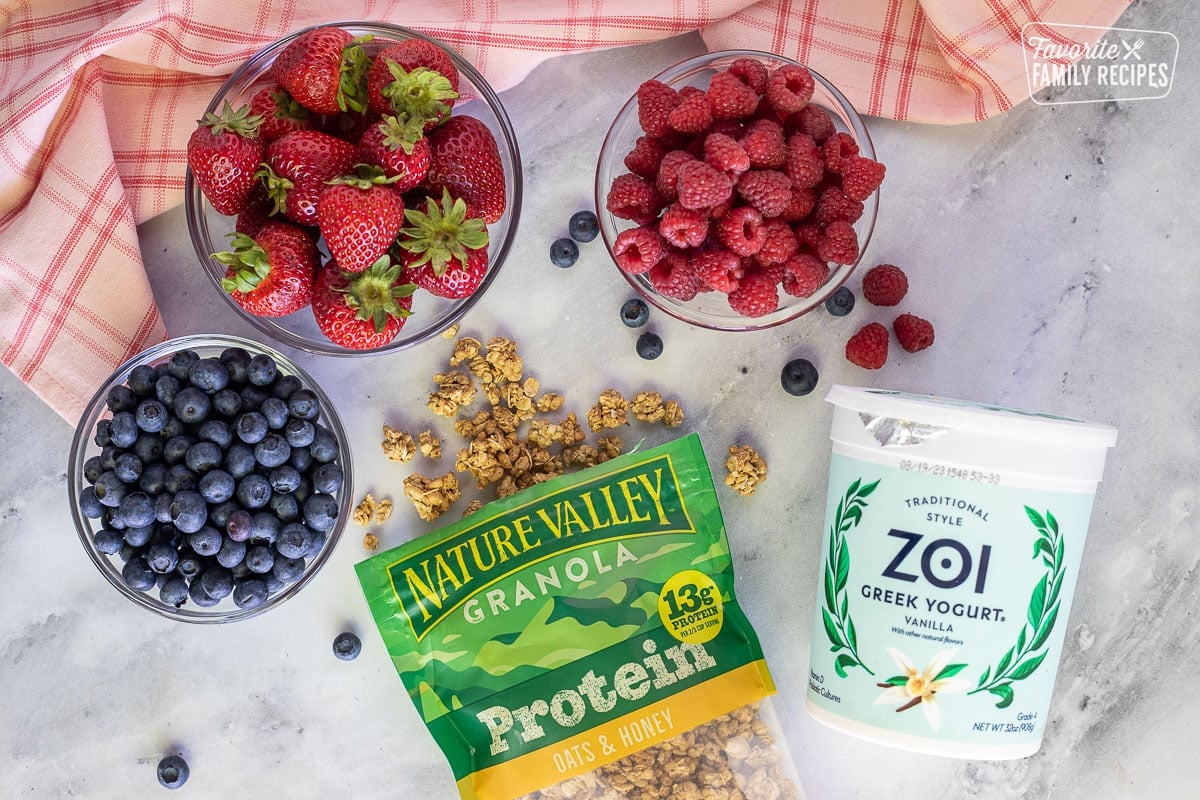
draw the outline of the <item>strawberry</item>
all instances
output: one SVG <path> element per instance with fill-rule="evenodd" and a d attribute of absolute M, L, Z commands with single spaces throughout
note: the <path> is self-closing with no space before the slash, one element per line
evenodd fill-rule
<path fill-rule="evenodd" d="M 294 130 L 309 129 L 316 127 L 319 118 L 299 103 L 281 87 L 273 83 L 262 87 L 252 97 L 250 103 L 251 112 L 262 117 L 262 122 L 259 128 L 259 136 L 264 143 L 272 141 Z"/>
<path fill-rule="evenodd" d="M 330 260 L 316 274 L 311 304 L 318 327 L 332 342 L 348 349 L 365 350 L 381 347 L 394 339 L 411 313 L 412 295 L 416 287 L 402 276 L 401 267 L 385 255 L 363 272 L 351 272 L 341 269 L 336 261 Z"/>
<path fill-rule="evenodd" d="M 361 113 L 366 110 L 366 74 L 371 62 L 362 46 L 371 36 L 356 37 L 336 26 L 322 26 L 304 32 L 283 49 L 271 66 L 269 75 L 302 105 L 312 111 L 321 114 L 334 114 L 340 111 L 354 110 Z"/>
<path fill-rule="evenodd" d="M 460 76 L 449 53 L 439 46 L 427 40 L 415 38 L 387 46 L 376 56 L 367 76 L 367 89 L 368 107 L 379 114 L 391 114 L 406 110 L 412 113 L 412 104 L 443 103 L 445 108 L 427 119 L 439 121 L 449 115 L 451 106 L 458 95 Z M 418 68 L 432 74 L 416 74 Z"/>
<path fill-rule="evenodd" d="M 380 168 L 364 166 L 353 175 L 345 175 L 328 181 L 320 194 L 317 207 L 318 226 L 332 257 L 346 271 L 359 272 L 367 269 L 387 253 L 402 228 L 404 220 L 404 203 L 400 195 L 391 185 L 396 179 L 385 176 Z"/>
<path fill-rule="evenodd" d="M 452 198 L 447 190 L 443 190 L 441 203 L 428 197 L 425 212 L 411 208 L 405 210 L 405 219 L 408 224 L 401 232 L 400 244 L 403 262 L 412 281 L 422 288 L 437 296 L 458 299 L 470 296 L 480 286 L 488 268 L 488 235 L 484 221 L 462 198 Z"/>
<path fill-rule="evenodd" d="M 491 132 L 484 123 L 471 116 L 454 116 L 428 134 L 428 139 L 431 151 L 431 165 L 424 184 L 435 195 L 447 190 L 456 197 L 460 197 L 481 213 L 485 222 L 494 223 L 503 215 L 506 205 L 506 186 L 504 169 L 497 144 Z"/>
<path fill-rule="evenodd" d="M 237 303 L 249 313 L 259 316 L 283 316 L 299 310 L 311 301 L 313 288 L 313 273 L 320 261 L 314 240 L 304 229 L 286 222 L 269 221 L 262 224 L 254 238 L 237 232 L 231 236 L 232 250 L 214 254 L 213 258 L 228 268 L 221 284 Z"/>
<path fill-rule="evenodd" d="M 420 125 L 415 125 L 408 119 L 395 116 L 384 116 L 380 121 L 369 127 L 358 141 L 357 162 L 379 166 L 387 177 L 398 178 L 393 185 L 396 191 L 403 193 L 413 189 L 424 180 L 431 162 L 429 143 L 422 134 Z"/>
<path fill-rule="evenodd" d="M 198 123 L 187 144 L 187 161 L 193 177 L 206 198 L 220 214 L 235 215 L 241 211 L 256 183 L 256 173 L 263 156 L 263 145 L 257 133 L 262 117 L 251 113 L 250 105 L 244 105 L 235 111 L 227 101 L 220 115 L 209 112 Z"/>
<path fill-rule="evenodd" d="M 265 164 L 259 172 L 275 205 L 275 213 L 281 213 L 300 224 L 315 225 L 317 201 L 326 181 L 349 172 L 354 162 L 356 147 L 351 143 L 320 131 L 303 130 L 286 134 L 268 145 L 265 152 Z"/>

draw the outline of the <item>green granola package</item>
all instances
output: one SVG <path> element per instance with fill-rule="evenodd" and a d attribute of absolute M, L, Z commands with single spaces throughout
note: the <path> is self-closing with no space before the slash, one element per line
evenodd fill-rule
<path fill-rule="evenodd" d="M 698 436 L 691 434 L 659 447 L 626 455 L 574 474 L 562 476 L 490 504 L 455 523 L 357 564 L 358 578 L 394 665 L 424 722 L 447 757 L 463 798 L 483 800 L 582 798 L 665 798 L 731 800 L 791 800 L 801 795 L 769 701 L 775 690 L 755 634 L 735 599 L 731 558 L 713 482 Z"/>

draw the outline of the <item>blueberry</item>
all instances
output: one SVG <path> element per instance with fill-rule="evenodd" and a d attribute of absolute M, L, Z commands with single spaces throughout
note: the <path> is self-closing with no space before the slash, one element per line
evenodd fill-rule
<path fill-rule="evenodd" d="M 167 574 L 173 572 L 178 564 L 179 556 L 177 548 L 167 543 L 157 543 L 150 546 L 146 554 L 147 563 L 151 570 L 159 574 Z"/>
<path fill-rule="evenodd" d="M 273 594 L 284 588 L 286 585 L 271 573 L 266 575 L 262 578 L 267 588 L 268 594 Z"/>
<path fill-rule="evenodd" d="M 292 418 L 287 421 L 284 427 L 284 435 L 289 445 L 293 448 L 307 447 L 311 444 L 315 436 L 315 428 L 311 422 L 301 419 Z"/>
<path fill-rule="evenodd" d="M 168 419 L 168 411 L 164 404 L 155 399 L 148 398 L 141 401 L 137 406 L 134 413 L 135 422 L 138 428 L 145 432 L 154 433 L 160 432 Z"/>
<path fill-rule="evenodd" d="M 325 533 L 320 531 L 312 531 L 310 538 L 309 548 L 304 557 L 311 558 L 317 556 L 323 548 L 326 542 L 327 538 Z"/>
<path fill-rule="evenodd" d="M 125 543 L 134 548 L 143 548 L 150 542 L 153 537 L 154 532 L 153 523 L 139 526 L 126 526 L 123 532 L 123 539 Z"/>
<path fill-rule="evenodd" d="M 167 472 L 167 466 L 160 462 L 156 462 L 145 465 L 138 481 L 138 488 L 150 495 L 157 495 L 163 490 L 165 479 Z"/>
<path fill-rule="evenodd" d="M 274 397 L 270 397 L 265 399 L 260 407 L 259 412 L 266 418 L 268 426 L 271 430 L 278 430 L 283 428 L 286 424 L 289 418 L 288 405 L 284 400 Z"/>
<path fill-rule="evenodd" d="M 178 789 L 187 781 L 190 772 L 188 764 L 181 756 L 172 754 L 161 759 L 157 767 L 157 774 L 159 782 L 168 789 Z"/>
<path fill-rule="evenodd" d="M 197 435 L 200 440 L 210 442 L 223 449 L 228 448 L 233 442 L 233 433 L 230 427 L 225 421 L 213 418 L 203 422 L 197 431 Z"/>
<path fill-rule="evenodd" d="M 264 437 L 260 442 L 255 445 L 254 451 L 256 461 L 263 466 L 269 468 L 277 467 L 287 463 L 290 456 L 291 449 L 285 438 L 275 433 L 271 433 Z"/>
<path fill-rule="evenodd" d="M 223 468 L 234 477 L 239 479 L 252 472 L 256 464 L 253 449 L 240 442 L 235 442 L 225 453 Z"/>
<path fill-rule="evenodd" d="M 242 413 L 235 423 L 235 433 L 242 442 L 253 445 L 261 441 L 269 433 L 269 425 L 265 416 L 257 411 Z"/>
<path fill-rule="evenodd" d="M 200 356 L 194 351 L 185 349 L 176 352 L 169 359 L 167 363 L 167 367 L 169 374 L 181 381 L 186 381 L 192 364 L 199 360 Z"/>
<path fill-rule="evenodd" d="M 247 371 L 251 356 L 244 348 L 234 346 L 224 349 L 217 357 L 226 368 L 231 382 L 235 384 L 244 384 L 247 380 Z"/>
<path fill-rule="evenodd" d="M 111 412 L 131 411 L 138 405 L 138 397 L 130 388 L 125 385 L 116 385 L 111 388 L 106 397 L 106 405 Z"/>
<path fill-rule="evenodd" d="M 198 578 L 192 580 L 189 586 L 189 597 L 194 604 L 200 607 L 211 607 L 217 605 L 220 599 L 210 597 L 202 587 L 201 582 Z"/>
<path fill-rule="evenodd" d="M 128 492 L 128 486 L 117 475 L 113 470 L 107 470 L 98 477 L 94 485 L 94 494 L 101 504 L 110 508 L 115 508 L 119 506 L 121 501 Z"/>
<path fill-rule="evenodd" d="M 205 525 L 198 530 L 190 533 L 187 539 L 189 546 L 197 555 L 206 557 L 217 555 L 223 543 L 223 538 L 220 532 L 211 526 Z"/>
<path fill-rule="evenodd" d="M 275 543 L 276 549 L 280 555 L 286 558 L 302 558 L 306 556 L 311 542 L 311 534 L 308 528 L 303 524 L 292 522 L 283 526 Z"/>
<path fill-rule="evenodd" d="M 236 496 L 239 502 L 247 509 L 256 509 L 264 507 L 269 502 L 272 492 L 268 479 L 256 473 L 250 473 L 239 480 L 236 491 Z"/>
<path fill-rule="evenodd" d="M 641 327 L 647 323 L 649 318 L 649 309 L 646 303 L 639 298 L 631 298 L 624 303 L 620 310 L 621 321 L 627 326 L 633 328 Z"/>
<path fill-rule="evenodd" d="M 111 419 L 105 419 L 101 420 L 97 423 L 93 438 L 94 443 L 101 448 L 111 445 L 112 441 L 111 431 L 112 427 Z"/>
<path fill-rule="evenodd" d="M 560 268 L 568 268 L 573 266 L 577 262 L 579 254 L 579 248 L 575 241 L 569 238 L 564 237 L 555 240 L 550 247 L 550 260 L 553 265 Z"/>
<path fill-rule="evenodd" d="M 258 410 L 264 400 L 271 395 L 263 388 L 252 384 L 248 384 L 239 391 L 239 396 L 241 400 L 243 412 Z"/>
<path fill-rule="evenodd" d="M 216 555 L 216 560 L 221 566 L 231 569 L 235 567 L 243 561 L 247 551 L 247 547 L 245 541 L 236 541 L 229 537 L 225 537 L 221 546 Z"/>
<path fill-rule="evenodd" d="M 172 437 L 165 442 L 162 455 L 164 461 L 169 465 L 173 465 L 184 461 L 188 450 L 196 441 L 192 436 L 185 434 L 181 434 Z"/>
<path fill-rule="evenodd" d="M 825 302 L 825 306 L 828 312 L 834 316 L 844 316 L 850 313 L 854 307 L 855 303 L 855 295 L 848 287 L 842 286 L 837 289 Z"/>
<path fill-rule="evenodd" d="M 133 367 L 125 383 L 133 393 L 140 397 L 152 396 L 155 391 L 155 385 L 158 375 L 154 367 L 144 364 Z"/>
<path fill-rule="evenodd" d="M 175 397 L 182 387 L 182 383 L 179 379 L 172 375 L 168 374 L 159 377 L 155 384 L 155 395 L 156 399 L 168 407 L 173 407 Z"/>
<path fill-rule="evenodd" d="M 271 356 L 264 354 L 257 354 L 252 356 L 247 366 L 247 380 L 252 384 L 260 387 L 269 385 L 276 380 L 278 373 L 277 364 Z"/>
<path fill-rule="evenodd" d="M 204 528 L 207 518 L 207 506 L 203 498 L 199 493 L 189 490 L 184 490 L 176 493 L 171 504 L 172 522 L 180 532 L 189 534 L 197 532 Z"/>
<path fill-rule="evenodd" d="M 129 411 L 121 411 L 114 414 L 111 420 L 111 440 L 113 445 L 122 448 L 132 447 L 138 436 L 138 427 L 134 414 Z"/>
<path fill-rule="evenodd" d="M 106 507 L 97 497 L 94 486 L 86 486 L 80 491 L 79 498 L 79 505 L 80 511 L 87 519 L 99 519 L 103 514 Z"/>
<path fill-rule="evenodd" d="M 179 575 L 169 576 L 161 586 L 159 592 L 159 600 L 165 604 L 179 608 L 185 603 L 188 597 L 188 585 L 186 580 Z"/>
<path fill-rule="evenodd" d="M 174 494 L 164 491 L 154 497 L 155 505 L 155 517 L 157 522 L 164 523 L 170 523 L 172 518 L 171 515 L 171 506 Z"/>
<path fill-rule="evenodd" d="M 198 581 L 205 594 L 215 599 L 219 600 L 227 596 L 234 590 L 234 579 L 229 570 L 219 566 L 211 566 L 199 576 Z"/>
<path fill-rule="evenodd" d="M 571 216 L 568 223 L 568 230 L 571 238 L 578 242 L 585 243 L 594 240 L 599 232 L 599 222 L 595 213 L 589 210 L 581 210 Z"/>
<path fill-rule="evenodd" d="M 298 580 L 302 575 L 306 566 L 306 562 L 301 558 L 289 558 L 281 556 L 275 559 L 272 569 L 272 574 L 281 581 L 288 583 Z"/>
<path fill-rule="evenodd" d="M 197 476 L 184 464 L 175 464 L 169 467 L 164 482 L 164 489 L 173 494 L 194 489 L 197 481 Z"/>
<path fill-rule="evenodd" d="M 636 350 L 638 355 L 644 359 L 651 360 L 658 358 L 663 353 L 663 342 L 660 336 L 653 332 L 648 331 L 641 334 L 636 341 Z"/>
<path fill-rule="evenodd" d="M 222 451 L 218 445 L 210 441 L 200 441 L 189 447 L 185 455 L 185 465 L 199 476 L 217 467 L 222 462 Z"/>
<path fill-rule="evenodd" d="M 131 452 L 124 452 L 115 459 L 113 470 L 119 479 L 126 483 L 137 483 L 143 470 L 143 461 Z"/>
<path fill-rule="evenodd" d="M 206 502 L 216 504 L 224 503 L 233 497 L 236 487 L 236 481 L 228 472 L 218 469 L 213 469 L 202 476 L 197 485 L 198 492 Z"/>
<path fill-rule="evenodd" d="M 211 408 L 211 401 L 210 396 L 200 389 L 194 386 L 186 386 L 175 395 L 173 406 L 176 416 L 185 423 L 190 424 L 200 423 L 207 418 Z"/>
<path fill-rule="evenodd" d="M 158 524 L 154 529 L 154 535 L 153 540 L 155 544 L 160 543 L 169 545 L 177 550 L 184 540 L 184 536 L 171 523 Z"/>
<path fill-rule="evenodd" d="M 276 381 L 270 387 L 270 395 L 285 400 L 289 400 L 292 394 L 302 389 L 303 385 L 297 377 L 293 375 L 280 375 Z"/>
<path fill-rule="evenodd" d="M 333 642 L 333 650 L 334 654 L 338 659 L 347 661 L 355 659 L 361 653 L 361 641 L 359 637 L 351 632 L 344 632 L 337 635 Z"/>
<path fill-rule="evenodd" d="M 274 494 L 289 493 L 297 489 L 302 478 L 301 473 L 289 464 L 283 464 L 272 469 L 268 477 Z"/>
<path fill-rule="evenodd" d="M 119 506 L 119 511 L 122 521 L 129 527 L 138 527 L 151 525 L 155 520 L 154 503 L 144 492 L 136 491 L 127 494 L 122 499 Z"/>
<path fill-rule="evenodd" d="M 100 457 L 96 454 L 84 461 L 83 470 L 83 477 L 89 483 L 94 483 L 95 481 L 104 470 Z"/>
<path fill-rule="evenodd" d="M 166 440 L 161 435 L 143 432 L 139 435 L 132 448 L 132 452 L 140 458 L 145 465 L 161 461 Z"/>
<path fill-rule="evenodd" d="M 251 531 L 251 541 L 255 543 L 263 543 L 270 544 L 275 542 L 283 525 L 273 513 L 262 511 L 252 514 Z"/>
<path fill-rule="evenodd" d="M 262 574 L 271 571 L 274 565 L 274 554 L 270 547 L 266 545 L 255 545 L 247 550 L 245 557 L 245 562 L 251 572 Z"/>
<path fill-rule="evenodd" d="M 161 438 L 165 441 L 177 436 L 187 434 L 187 426 L 180 420 L 177 417 L 171 416 L 160 433 Z"/>
<path fill-rule="evenodd" d="M 327 463 L 336 460 L 339 454 L 339 449 L 337 440 L 332 431 L 318 424 L 313 442 L 310 446 L 310 451 L 315 461 L 322 463 Z"/>
<path fill-rule="evenodd" d="M 258 578 L 247 578 L 237 583 L 233 593 L 233 600 L 238 607 L 246 610 L 256 608 L 265 602 L 269 594 L 268 586 L 266 581 Z"/>
<path fill-rule="evenodd" d="M 250 538 L 253 530 L 253 518 L 249 511 L 240 508 L 230 513 L 225 525 L 225 530 L 228 538 L 236 542 L 244 542 Z"/>
<path fill-rule="evenodd" d="M 784 390 L 791 395 L 802 396 L 810 394 L 817 385 L 818 374 L 814 365 L 808 359 L 798 358 L 786 363 L 781 372 L 781 384 Z"/>
<path fill-rule="evenodd" d="M 282 522 L 290 522 L 298 520 L 300 516 L 299 502 L 293 493 L 273 493 L 268 507 L 275 517 Z"/>
<path fill-rule="evenodd" d="M 226 387 L 229 383 L 229 373 L 224 364 L 218 358 L 201 358 L 189 366 L 188 381 L 195 386 L 208 394 L 212 394 Z"/>
<path fill-rule="evenodd" d="M 118 553 L 125 542 L 121 532 L 103 528 L 94 532 L 93 537 L 93 542 L 97 551 L 107 555 L 114 555 Z"/>
<path fill-rule="evenodd" d="M 341 488 L 344 480 L 344 476 L 341 466 L 336 463 L 324 463 L 313 472 L 312 479 L 313 489 L 317 492 L 328 494 L 333 494 Z"/>
<path fill-rule="evenodd" d="M 321 493 L 314 493 L 303 502 L 303 517 L 305 524 L 317 531 L 328 531 L 334 527 L 338 512 L 338 505 L 336 499 L 329 494 Z"/>
<path fill-rule="evenodd" d="M 311 450 L 309 446 L 303 446 L 299 447 L 293 446 L 291 455 L 289 459 L 289 464 L 302 472 L 307 471 L 311 466 L 314 461 Z"/>
<path fill-rule="evenodd" d="M 123 563 L 127 564 L 135 558 L 139 557 L 140 549 L 123 542 L 121 547 L 118 552 L 118 556 Z"/>
<path fill-rule="evenodd" d="M 111 444 L 103 447 L 99 455 L 101 466 L 106 471 L 115 469 L 115 460 L 124 450 Z"/>
<path fill-rule="evenodd" d="M 312 486 L 310 482 L 307 478 L 302 478 L 298 487 L 288 495 L 292 497 L 301 505 L 313 492 Z"/>
<path fill-rule="evenodd" d="M 246 564 L 244 558 L 229 569 L 236 582 L 241 580 L 252 574 L 249 568 Z"/>
<path fill-rule="evenodd" d="M 122 570 L 122 579 L 129 588 L 139 591 L 146 591 L 156 584 L 156 575 L 149 568 L 144 558 L 138 556 L 127 561 Z"/>
<path fill-rule="evenodd" d="M 182 549 L 179 553 L 179 557 L 177 567 L 177 572 L 186 579 L 191 579 L 198 575 L 203 568 L 204 563 L 199 555 L 189 549 Z"/>
<path fill-rule="evenodd" d="M 287 396 L 287 405 L 290 415 L 296 419 L 308 421 L 314 420 L 319 416 L 320 408 L 320 402 L 318 396 L 311 388 L 299 388 Z"/>
<path fill-rule="evenodd" d="M 241 395 L 237 391 L 227 388 L 221 390 L 214 394 L 211 401 L 213 409 L 219 413 L 227 417 L 235 417 L 243 410 L 243 400 Z"/>

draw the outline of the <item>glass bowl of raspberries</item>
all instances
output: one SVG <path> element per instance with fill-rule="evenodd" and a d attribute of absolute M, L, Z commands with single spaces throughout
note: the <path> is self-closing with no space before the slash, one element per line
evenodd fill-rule
<path fill-rule="evenodd" d="M 469 311 L 495 279 L 515 238 L 522 194 L 520 158 L 514 131 L 496 94 L 478 72 L 458 54 L 410 29 L 379 22 L 342 22 L 305 28 L 266 46 L 234 71 L 202 112 L 188 142 L 184 209 L 194 250 L 218 293 L 256 328 L 277 341 L 310 352 L 333 355 L 387 352 L 406 348 L 442 332 Z"/>
<path fill-rule="evenodd" d="M 596 201 L 603 239 L 622 275 L 647 300 L 670 315 L 697 326 L 722 330 L 757 330 L 787 322 L 822 304 L 851 275 L 871 237 L 885 168 L 878 160 L 865 124 L 845 97 L 826 79 L 793 60 L 759 51 L 734 50 L 709 53 L 683 62 L 642 83 L 615 118 L 602 145 L 596 175 Z"/>
<path fill-rule="evenodd" d="M 72 442 L 68 468 L 68 493 L 79 538 L 95 566 L 119 592 L 139 606 L 174 620 L 197 623 L 224 623 L 259 615 L 300 592 L 326 563 L 350 515 L 353 474 L 348 440 L 333 404 L 311 377 L 277 350 L 244 338 L 220 335 L 189 335 L 154 345 L 120 366 L 96 392 L 83 413 Z"/>

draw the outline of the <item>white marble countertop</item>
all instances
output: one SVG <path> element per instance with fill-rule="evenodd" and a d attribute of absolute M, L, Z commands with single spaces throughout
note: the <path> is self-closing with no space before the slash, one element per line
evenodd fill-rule
<path fill-rule="evenodd" d="M 683 401 L 687 430 L 699 431 L 717 476 L 728 443 L 751 442 L 770 463 L 770 477 L 753 499 L 721 493 L 743 606 L 756 626 L 794 725 L 806 792 L 816 800 L 940 798 L 1195 798 L 1200 771 L 1192 732 L 1200 707 L 1192 670 L 1200 660 L 1197 399 L 1200 213 L 1193 186 L 1200 142 L 1190 125 L 1200 102 L 1200 82 L 1186 70 L 1189 33 L 1200 33 L 1197 9 L 1156 5 L 1131 9 L 1123 25 L 1173 31 L 1183 42 L 1180 76 L 1167 99 L 1143 102 L 1020 107 L 992 121 L 957 128 L 868 121 L 888 174 L 868 261 L 902 264 L 912 284 L 909 308 L 937 325 L 937 344 L 918 355 L 894 351 L 883 370 L 866 373 L 840 355 L 848 334 L 879 311 L 863 303 L 845 320 L 817 312 L 784 327 L 753 334 L 705 333 L 655 314 L 666 352 L 655 362 L 641 361 L 616 311 L 629 292 L 598 241 L 585 246 L 574 269 L 555 269 L 546 254 L 571 212 L 591 204 L 593 167 L 607 123 L 641 79 L 702 49 L 695 36 L 629 49 L 554 59 L 502 96 L 521 142 L 526 192 L 518 239 L 493 289 L 463 323 L 464 332 L 517 338 L 530 372 L 581 412 L 608 386 L 632 391 L 650 384 Z M 0 609 L 0 798 L 158 797 L 154 765 L 167 750 L 180 748 L 193 768 L 185 793 L 194 797 L 455 798 L 450 769 L 414 712 L 375 632 L 351 566 L 365 554 L 352 526 L 322 574 L 296 598 L 261 618 L 228 626 L 189 626 L 158 619 L 114 593 L 82 553 L 67 511 L 64 479 L 72 430 L 6 371 L 0 376 Z M 819 398 L 833 382 L 883 387 L 998 403 L 1109 423 L 1120 429 L 1095 506 L 1044 745 L 1034 757 L 1008 762 L 960 761 L 912 754 L 870 744 L 820 726 L 803 709 L 829 450 L 830 407 Z M 332 393 L 352 439 L 357 476 L 354 492 L 397 497 L 398 513 L 380 530 L 385 548 L 426 530 L 402 498 L 402 469 L 384 459 L 377 446 L 382 423 L 422 429 L 430 377 L 447 356 L 448 342 L 436 340 L 414 350 L 377 359 L 298 358 Z M 142 226 L 142 246 L 170 333 L 254 333 L 217 298 L 194 261 L 179 208 Z M 781 364 L 800 355 L 818 364 L 822 388 L 807 398 L 789 397 L 778 388 Z M 346 626 L 363 634 L 364 652 L 352 663 L 334 659 L 330 641 Z"/>

